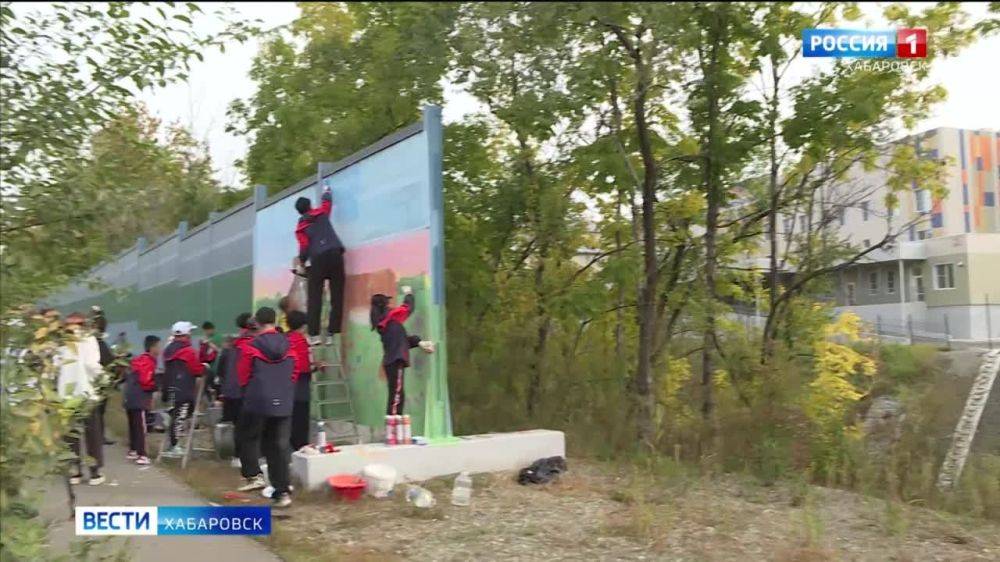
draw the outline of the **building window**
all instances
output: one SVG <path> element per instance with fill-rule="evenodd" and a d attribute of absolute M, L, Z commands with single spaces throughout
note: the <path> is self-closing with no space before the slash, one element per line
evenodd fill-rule
<path fill-rule="evenodd" d="M 930 192 L 927 190 L 921 189 L 915 192 L 916 202 L 916 209 L 918 213 L 925 214 L 931 211 L 931 203 Z"/>
<path fill-rule="evenodd" d="M 877 271 L 873 271 L 875 272 L 870 272 L 868 276 L 869 294 L 873 295 L 878 294 L 879 290 L 879 275 Z"/>
<path fill-rule="evenodd" d="M 886 273 L 886 292 L 893 295 L 896 291 L 896 283 L 895 274 L 896 272 L 892 270 L 888 270 Z"/>
<path fill-rule="evenodd" d="M 939 228 L 943 227 L 943 217 L 942 213 L 933 213 L 931 217 L 931 224 L 932 228 Z"/>
<path fill-rule="evenodd" d="M 991 192 L 984 192 L 984 206 L 991 207 L 995 206 L 995 193 Z"/>
<path fill-rule="evenodd" d="M 866 249 L 872 246 L 871 245 L 870 239 L 864 239 L 862 242 L 862 248 L 865 249 Z"/>
<path fill-rule="evenodd" d="M 918 238 L 919 240 L 923 240 L 928 239 L 932 237 L 932 231 L 930 230 L 922 230 L 918 232 Z"/>
<path fill-rule="evenodd" d="M 856 305 L 855 285 L 854 283 L 846 283 L 846 301 L 848 305 Z"/>
<path fill-rule="evenodd" d="M 919 266 L 914 269 L 912 274 L 917 301 L 923 302 L 925 299 L 925 292 L 922 274 L 923 272 Z"/>
<path fill-rule="evenodd" d="M 978 156 L 976 160 L 976 169 L 980 171 L 984 169 L 983 164 L 983 160 L 982 156 Z"/>
<path fill-rule="evenodd" d="M 789 217 L 788 217 L 784 219 L 784 229 L 785 233 L 791 233 L 794 226 L 794 219 Z"/>
<path fill-rule="evenodd" d="M 934 267 L 934 273 L 935 289 L 955 289 L 954 278 L 954 264 L 948 263 L 943 264 L 936 264 Z"/>
<path fill-rule="evenodd" d="M 869 205 L 867 201 L 865 201 L 861 203 L 862 216 L 863 220 L 863 221 L 867 221 L 869 217 Z"/>

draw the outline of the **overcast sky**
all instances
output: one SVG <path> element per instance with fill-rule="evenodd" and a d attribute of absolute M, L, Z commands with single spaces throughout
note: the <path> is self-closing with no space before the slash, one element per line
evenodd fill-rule
<path fill-rule="evenodd" d="M 252 60 L 259 46 L 255 41 L 246 44 L 229 46 L 224 54 L 216 51 L 206 54 L 204 61 L 194 63 L 189 82 L 143 93 L 142 98 L 153 113 L 166 121 L 178 121 L 192 129 L 197 138 L 208 141 L 219 179 L 223 184 L 241 187 L 245 181 L 234 162 L 245 154 L 247 146 L 246 138 L 225 133 L 227 106 L 233 99 L 247 97 L 254 92 L 254 84 L 248 76 Z M 932 81 L 946 85 L 949 99 L 935 108 L 933 116 L 920 126 L 919 130 L 947 126 L 975 129 L 1000 127 L 1000 105 L 996 101 L 1000 86 L 1000 73 L 996 72 L 1000 55 L 1000 35 L 995 35 L 963 51 L 958 57 L 938 62 L 932 70 Z M 267 27 L 289 24 L 299 15 L 299 8 L 293 3 L 271 2 L 233 3 L 236 10 L 248 19 L 261 19 Z M 450 122 L 477 108 L 474 99 L 453 87 L 445 87 L 444 121 Z M 878 10 L 867 5 L 866 13 L 870 14 L 867 25 L 874 28 L 883 27 L 877 16 Z M 800 61 L 801 65 L 796 74 L 808 74 L 814 65 L 824 64 L 813 59 Z M 966 8 L 977 15 L 984 12 L 984 4 L 970 5 Z"/>

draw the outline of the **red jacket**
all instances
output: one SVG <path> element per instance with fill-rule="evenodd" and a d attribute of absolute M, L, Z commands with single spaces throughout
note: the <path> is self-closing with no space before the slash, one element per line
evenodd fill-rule
<path fill-rule="evenodd" d="M 173 343 L 166 348 L 164 355 L 164 361 L 174 361 L 176 360 L 183 361 L 187 367 L 189 373 L 193 376 L 199 376 L 204 373 L 205 367 L 199 359 L 198 355 L 188 341 L 187 345 L 173 346 Z M 175 337 L 175 342 L 183 344 L 185 339 L 188 339 L 188 335 Z"/>
<path fill-rule="evenodd" d="M 150 354 L 146 352 L 132 359 L 130 366 L 132 371 L 138 375 L 138 382 L 141 388 L 146 391 L 152 391 L 156 389 L 155 372 L 157 365 L 157 360 Z"/>
<path fill-rule="evenodd" d="M 310 347 L 306 338 L 303 334 L 297 331 L 291 331 L 286 334 L 290 345 L 290 353 L 295 357 L 295 373 L 294 378 L 297 380 L 299 376 L 312 372 L 312 363 Z"/>
<path fill-rule="evenodd" d="M 253 340 L 254 334 L 245 331 L 233 341 L 233 347 L 239 351 L 237 361 L 236 370 L 239 386 L 243 387 L 248 384 L 251 374 L 252 361 L 249 359 L 250 355 L 249 347 Z"/>
<path fill-rule="evenodd" d="M 241 387 L 245 387 L 249 383 L 252 373 L 253 362 L 255 358 L 263 358 L 261 352 L 252 346 L 253 339 L 259 336 L 270 333 L 278 333 L 276 329 L 272 328 L 259 331 L 254 337 L 241 344 L 237 367 Z M 292 382 L 298 381 L 299 373 L 298 367 L 300 361 L 294 347 L 290 343 L 288 354 L 294 359 L 296 368 L 292 370 Z"/>
<path fill-rule="evenodd" d="M 333 232 L 329 224 L 328 218 L 332 209 L 332 197 L 329 191 L 325 191 L 322 197 L 321 203 L 319 207 L 311 209 L 301 216 L 296 226 L 295 233 L 299 248 L 299 257 L 303 262 L 309 257 L 310 235 L 310 228 L 315 224 L 319 224 Z M 340 242 L 334 233 L 329 243 L 340 246 Z M 324 219 L 321 224 L 319 219 Z"/>

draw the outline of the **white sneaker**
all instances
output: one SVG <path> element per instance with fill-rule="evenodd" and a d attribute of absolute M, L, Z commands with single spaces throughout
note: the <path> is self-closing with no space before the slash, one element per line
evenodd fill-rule
<path fill-rule="evenodd" d="M 135 460 L 135 464 L 140 465 L 149 465 L 150 463 L 150 459 L 146 456 L 138 456 Z"/>
<path fill-rule="evenodd" d="M 323 345 L 323 341 L 321 337 L 317 335 L 318 336 L 310 336 L 308 341 L 309 345 L 314 347 Z"/>
<path fill-rule="evenodd" d="M 127 453 L 126 458 L 128 460 L 134 460 L 139 457 L 139 456 L 137 452 L 133 450 L 129 450 Z"/>
<path fill-rule="evenodd" d="M 418 345 L 419 345 L 420 349 L 429 354 L 434 353 L 436 347 L 434 342 L 425 340 L 424 341 L 420 341 Z"/>
<path fill-rule="evenodd" d="M 266 498 L 271 499 L 274 494 L 275 490 L 273 486 L 268 485 L 261 491 L 261 495 Z"/>
<path fill-rule="evenodd" d="M 234 468 L 241 468 L 242 465 L 240 459 L 236 457 L 233 457 L 230 462 L 230 466 Z"/>
<path fill-rule="evenodd" d="M 163 456 L 173 458 L 179 458 L 183 457 L 184 453 L 184 449 L 179 445 L 176 445 L 163 452 Z"/>
<path fill-rule="evenodd" d="M 97 476 L 93 476 L 88 480 L 88 484 L 92 486 L 96 486 L 105 483 L 105 478 L 103 474 L 98 474 Z"/>
<path fill-rule="evenodd" d="M 267 485 L 263 476 L 263 474 L 259 474 L 253 477 L 244 479 L 244 484 L 237 489 L 238 491 L 245 492 L 264 488 Z"/>
<path fill-rule="evenodd" d="M 290 494 L 282 494 L 273 500 L 273 507 L 280 508 L 285 508 L 291 506 L 292 502 Z"/>
<path fill-rule="evenodd" d="M 83 478 L 82 474 L 78 474 L 70 476 L 68 480 L 71 485 L 76 485 L 81 483 Z"/>

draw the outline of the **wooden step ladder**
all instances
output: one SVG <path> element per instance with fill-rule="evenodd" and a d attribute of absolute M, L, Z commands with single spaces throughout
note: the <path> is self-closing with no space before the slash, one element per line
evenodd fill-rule
<path fill-rule="evenodd" d="M 324 429 L 328 442 L 336 444 L 358 444 L 362 442 L 353 406 L 349 381 L 345 378 L 341 353 L 341 337 L 337 333 L 331 342 L 312 348 L 315 359 L 324 364 L 323 368 L 315 372 L 312 379 L 311 398 L 311 405 L 310 409 L 312 421 Z"/>
<path fill-rule="evenodd" d="M 184 453 L 180 458 L 182 470 L 186 468 L 192 452 L 210 452 L 219 458 L 215 442 L 213 427 L 209 422 L 208 410 L 204 406 L 206 402 L 204 395 L 205 376 L 197 377 L 193 411 L 185 421 L 178 436 L 178 442 L 183 443 Z M 164 458 L 177 458 L 164 455 L 169 446 L 169 426 L 163 436 L 159 452 L 156 458 L 156 463 L 161 463 Z M 207 433 L 212 441 L 212 448 L 195 447 L 194 442 L 196 435 L 203 435 Z M 171 419 L 171 426 L 175 420 Z"/>

